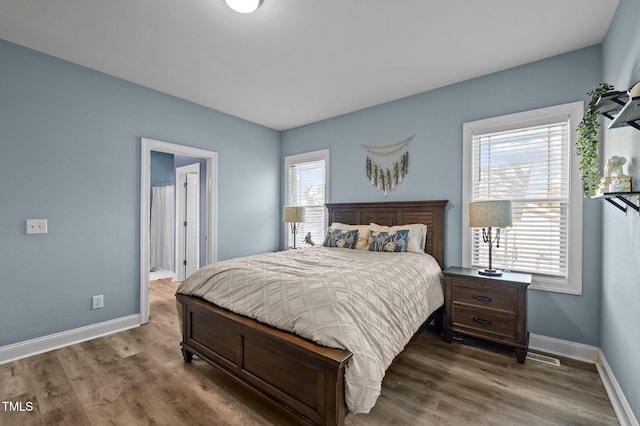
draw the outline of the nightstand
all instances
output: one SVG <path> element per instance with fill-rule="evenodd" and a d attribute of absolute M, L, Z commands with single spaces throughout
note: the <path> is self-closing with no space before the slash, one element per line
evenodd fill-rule
<path fill-rule="evenodd" d="M 527 274 L 505 272 L 500 276 L 486 276 L 478 274 L 478 270 L 470 268 L 451 267 L 444 271 L 445 283 L 445 313 L 444 336 L 445 341 L 451 343 L 454 331 L 460 333 L 514 347 L 518 363 L 524 363 L 528 347 L 529 334 L 526 329 L 527 293 L 527 288 L 531 282 L 531 275 Z"/>

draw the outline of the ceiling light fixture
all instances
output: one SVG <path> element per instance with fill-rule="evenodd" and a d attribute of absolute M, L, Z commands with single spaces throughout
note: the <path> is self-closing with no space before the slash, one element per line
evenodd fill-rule
<path fill-rule="evenodd" d="M 226 4 L 232 9 L 236 12 L 246 14 L 254 12 L 261 4 L 263 0 L 225 0 Z"/>

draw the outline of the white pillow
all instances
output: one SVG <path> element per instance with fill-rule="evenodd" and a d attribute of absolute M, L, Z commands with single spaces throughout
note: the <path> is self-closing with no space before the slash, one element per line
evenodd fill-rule
<path fill-rule="evenodd" d="M 392 233 L 398 230 L 409 230 L 408 236 L 407 249 L 408 252 L 423 253 L 425 252 L 427 233 L 427 226 L 423 224 L 413 224 L 389 227 L 372 223 L 369 225 L 370 231 L 377 232 L 385 232 Z"/>
<path fill-rule="evenodd" d="M 357 238 L 355 249 L 368 250 L 369 240 L 369 233 L 370 225 L 352 225 L 335 222 L 330 225 L 330 230 L 336 229 L 340 229 L 346 231 L 354 230 L 358 230 L 358 240 Z"/>

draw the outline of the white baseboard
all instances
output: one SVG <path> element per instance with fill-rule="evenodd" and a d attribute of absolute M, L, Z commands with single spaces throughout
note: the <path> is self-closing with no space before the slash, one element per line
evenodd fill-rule
<path fill-rule="evenodd" d="M 597 347 L 564 340 L 535 334 L 531 333 L 529 340 L 529 349 L 557 355 L 589 363 L 594 364 L 598 358 L 599 348 Z"/>
<path fill-rule="evenodd" d="M 0 347 L 0 364 L 2 364 L 60 348 L 92 339 L 136 327 L 140 325 L 140 314 L 136 314 L 82 327 L 37 338 Z"/>
<path fill-rule="evenodd" d="M 622 426 L 639 426 L 638 421 L 633 412 L 622 390 L 607 361 L 603 352 L 599 348 L 598 358 L 596 362 L 596 367 L 598 371 L 605 388 L 613 407 L 619 421 Z"/>
<path fill-rule="evenodd" d="M 598 347 L 587 345 L 535 334 L 530 334 L 529 345 L 529 350 L 539 351 L 585 362 L 595 364 L 608 396 L 618 420 L 622 426 L 640 426 L 623 392 L 608 363 L 602 350 Z"/>

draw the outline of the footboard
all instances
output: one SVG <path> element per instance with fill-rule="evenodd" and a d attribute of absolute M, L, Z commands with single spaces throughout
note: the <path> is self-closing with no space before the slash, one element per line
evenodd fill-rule
<path fill-rule="evenodd" d="M 290 414 L 306 422 L 321 425 L 343 425 L 346 413 L 344 399 L 344 370 L 352 354 L 346 350 L 327 348 L 293 335 L 262 324 L 252 319 L 235 314 L 199 298 L 177 294 L 177 300 L 182 305 L 183 325 L 183 340 L 181 344 L 185 361 L 190 362 L 194 353 L 226 372 L 282 407 Z"/>

